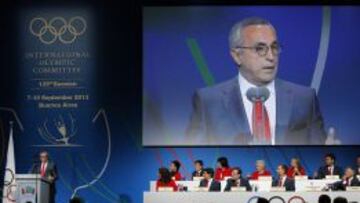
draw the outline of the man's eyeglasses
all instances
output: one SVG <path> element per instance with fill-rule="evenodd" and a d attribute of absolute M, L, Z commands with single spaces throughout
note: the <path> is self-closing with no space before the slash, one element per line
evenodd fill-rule
<path fill-rule="evenodd" d="M 263 57 L 267 55 L 269 50 L 271 49 L 272 53 L 275 55 L 279 55 L 281 52 L 281 46 L 278 44 L 273 44 L 269 46 L 264 44 L 258 44 L 260 45 L 252 46 L 253 47 L 245 46 L 239 46 L 235 48 L 242 49 L 251 49 L 255 51 L 259 56 Z"/>

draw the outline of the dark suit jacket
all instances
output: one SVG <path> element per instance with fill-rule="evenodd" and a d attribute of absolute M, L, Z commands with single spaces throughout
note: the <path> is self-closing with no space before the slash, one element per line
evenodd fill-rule
<path fill-rule="evenodd" d="M 53 196 L 56 193 L 55 182 L 58 178 L 57 168 L 54 162 L 50 161 L 49 161 L 45 172 L 45 176 L 46 178 L 50 176 L 54 177 L 54 181 L 52 182 L 50 182 L 50 194 L 51 192 Z M 32 169 L 32 173 L 36 174 L 40 174 L 41 168 L 41 163 L 37 163 L 39 164 L 34 164 Z"/>
<path fill-rule="evenodd" d="M 346 190 L 346 185 L 345 185 L 343 180 L 339 181 L 338 181 L 333 184 L 332 187 L 333 190 Z M 358 178 L 357 180 L 357 178 L 355 175 L 351 181 L 349 186 L 360 186 L 360 182 Z"/>
<path fill-rule="evenodd" d="M 287 178 L 286 179 L 284 185 L 284 186 L 287 192 L 288 191 L 295 191 L 295 181 L 293 179 Z M 275 179 L 277 180 L 273 180 L 272 185 L 274 187 L 278 186 L 279 180 L 280 179 Z"/>
<path fill-rule="evenodd" d="M 213 179 L 211 184 L 209 188 L 210 193 L 211 192 L 215 192 L 216 190 L 216 192 L 221 191 L 221 184 L 220 182 L 215 180 L 216 179 Z M 200 181 L 200 183 L 199 187 L 207 187 L 207 180 L 204 179 Z"/>
<path fill-rule="evenodd" d="M 193 110 L 187 131 L 187 137 L 191 143 L 198 145 L 210 144 L 217 145 L 232 145 L 237 144 L 244 145 L 253 143 L 253 139 L 243 103 L 238 82 L 238 77 L 214 86 L 197 90 L 193 97 Z M 313 89 L 278 79 L 275 80 L 276 100 L 276 134 L 275 143 L 278 145 L 284 145 L 293 144 L 297 145 L 308 144 L 324 144 L 325 140 L 325 132 L 323 126 L 323 119 L 321 114 L 317 97 Z"/>
<path fill-rule="evenodd" d="M 51 183 L 50 181 L 49 202 L 50 203 L 55 203 L 56 185 L 55 183 L 58 178 L 57 168 L 54 162 L 53 162 L 49 160 L 47 166 L 45 173 L 45 179 L 49 177 L 50 176 L 54 177 L 54 179 Z M 35 174 L 40 174 L 41 172 L 41 163 L 38 163 L 33 165 L 31 172 Z"/>
<path fill-rule="evenodd" d="M 197 171 L 193 171 L 192 176 L 193 177 L 202 177 L 204 172 L 203 171 L 202 169 L 200 172 L 200 173 L 199 175 Z"/>
<path fill-rule="evenodd" d="M 57 175 L 57 168 L 54 162 L 50 161 L 49 161 L 47 165 L 46 172 L 45 170 L 45 175 L 46 177 L 53 176 L 55 179 L 56 180 L 58 176 Z M 41 163 L 37 163 L 39 164 L 35 164 L 32 169 L 32 173 L 36 174 L 40 174 L 41 170 Z"/>
<path fill-rule="evenodd" d="M 251 191 L 251 187 L 248 180 L 243 178 L 240 178 L 240 187 L 245 187 L 246 189 L 246 191 Z M 231 187 L 235 187 L 236 186 L 236 182 L 235 180 L 230 178 L 230 179 L 227 180 L 226 186 L 224 190 L 225 191 L 231 191 Z"/>
<path fill-rule="evenodd" d="M 331 175 L 328 172 L 328 168 L 327 166 L 323 166 L 318 169 L 318 174 L 317 178 L 319 179 L 323 179 L 327 176 L 325 175 Z M 333 175 L 339 175 L 341 178 L 343 174 L 343 170 L 338 166 L 334 166 Z"/>
<path fill-rule="evenodd" d="M 354 168 L 355 172 L 356 175 L 360 175 L 360 167 L 359 166 L 355 166 Z"/>

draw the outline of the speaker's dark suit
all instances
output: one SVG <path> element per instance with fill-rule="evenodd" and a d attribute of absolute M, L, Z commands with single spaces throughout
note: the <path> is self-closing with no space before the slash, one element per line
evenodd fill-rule
<path fill-rule="evenodd" d="M 187 139 L 195 145 L 232 145 L 236 144 L 243 145 L 251 144 L 253 141 L 248 120 L 242 99 L 239 86 L 238 77 L 214 86 L 197 90 L 193 97 L 193 110 L 187 132 Z M 317 97 L 313 89 L 278 79 L 275 80 L 276 103 L 276 129 L 275 144 L 280 145 L 287 145 L 291 144 L 298 145 L 320 145 L 325 143 L 325 132 L 323 128 L 323 119 L 321 114 Z"/>
<path fill-rule="evenodd" d="M 50 192 L 49 197 L 50 195 L 49 202 L 50 203 L 55 203 L 56 186 L 55 181 L 56 181 L 58 177 L 57 168 L 54 162 L 50 161 L 48 161 L 47 166 L 45 172 L 45 179 L 46 179 L 50 176 L 54 177 L 54 180 L 52 181 L 50 181 Z M 41 163 L 37 163 L 39 164 L 35 164 L 32 169 L 32 173 L 36 174 L 40 174 L 41 172 Z"/>

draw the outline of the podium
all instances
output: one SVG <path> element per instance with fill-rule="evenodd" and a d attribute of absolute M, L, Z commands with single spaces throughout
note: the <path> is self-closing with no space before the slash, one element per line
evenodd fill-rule
<path fill-rule="evenodd" d="M 17 187 L 16 192 L 16 202 L 19 203 L 49 203 L 50 182 L 44 179 L 38 174 L 16 174 L 16 183 Z"/>

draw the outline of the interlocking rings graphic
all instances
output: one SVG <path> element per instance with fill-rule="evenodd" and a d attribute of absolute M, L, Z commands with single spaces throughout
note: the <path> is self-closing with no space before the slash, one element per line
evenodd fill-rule
<path fill-rule="evenodd" d="M 87 24 L 85 19 L 83 17 L 79 16 L 72 17 L 68 22 L 62 17 L 58 16 L 53 18 L 48 22 L 45 18 L 41 17 L 36 17 L 31 20 L 29 26 L 30 31 L 33 35 L 38 37 L 41 42 L 45 44 L 52 44 L 58 40 L 64 44 L 70 44 L 74 42 L 78 36 L 84 34 L 87 28 Z"/>
<path fill-rule="evenodd" d="M 8 180 L 4 180 L 4 184 L 6 193 L 4 197 L 2 197 L 3 199 L 7 199 L 8 202 L 15 202 L 15 199 L 16 185 L 14 184 L 15 180 L 15 174 L 11 169 L 7 168 L 5 171 L 5 173 L 9 173 L 10 175 L 10 179 Z M 0 191 L 2 192 L 1 188 Z"/>

